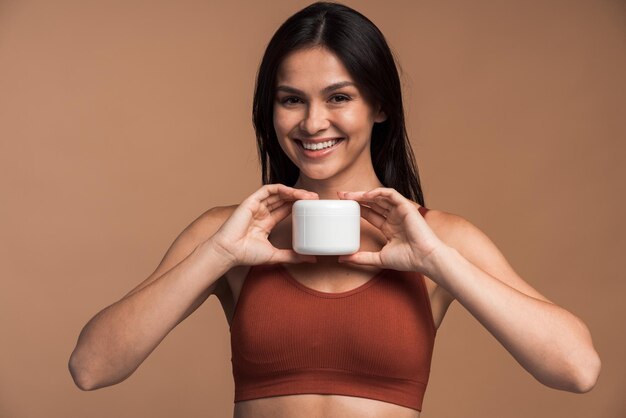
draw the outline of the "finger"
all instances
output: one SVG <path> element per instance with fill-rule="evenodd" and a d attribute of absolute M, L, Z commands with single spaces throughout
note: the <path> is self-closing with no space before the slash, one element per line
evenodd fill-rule
<path fill-rule="evenodd" d="M 364 192 L 352 192 L 340 191 L 336 191 L 337 194 L 340 199 L 353 199 L 353 197 L 347 197 L 347 194 L 351 194 L 354 195 L 357 193 L 366 193 Z"/>
<path fill-rule="evenodd" d="M 359 252 L 349 255 L 342 255 L 338 257 L 338 262 L 343 263 L 350 263 L 360 265 L 364 265 L 382 267 L 379 252 Z"/>
<path fill-rule="evenodd" d="M 393 209 L 394 204 L 390 202 L 386 196 L 378 196 L 373 198 L 373 203 L 384 209 L 387 212 Z"/>
<path fill-rule="evenodd" d="M 250 199 L 255 200 L 259 202 L 263 201 L 272 195 L 276 194 L 281 185 L 277 184 L 266 184 L 260 188 L 249 197 Z"/>
<path fill-rule="evenodd" d="M 317 193 L 311 192 L 301 189 L 297 189 L 278 183 L 274 184 L 268 184 L 262 187 L 249 197 L 254 200 L 261 202 L 271 196 L 276 195 L 285 200 L 312 199 L 318 198 Z"/>
<path fill-rule="evenodd" d="M 377 228 L 381 230 L 383 225 L 386 221 L 386 218 L 378 213 L 374 210 L 365 206 L 361 206 L 361 216 L 371 224 Z"/>
<path fill-rule="evenodd" d="M 292 250 L 284 249 L 277 249 L 272 256 L 268 263 L 270 264 L 285 263 L 293 264 L 305 262 L 309 263 L 313 263 L 317 262 L 317 258 L 313 255 L 309 255 L 299 254 Z"/>
<path fill-rule="evenodd" d="M 293 203 L 289 202 L 283 202 L 281 206 L 277 207 L 270 212 L 270 221 L 268 225 L 269 232 L 281 221 L 287 217 L 291 212 Z"/>
<path fill-rule="evenodd" d="M 265 205 L 269 208 L 270 208 L 276 204 L 278 202 L 280 202 L 284 200 L 278 195 L 270 195 L 269 197 L 261 201 L 261 203 Z"/>
<path fill-rule="evenodd" d="M 287 201 L 293 201 L 301 199 L 317 199 L 320 197 L 315 193 L 300 189 L 293 189 L 293 192 L 289 193 L 283 193 L 273 194 L 269 196 L 265 199 L 260 202 L 270 208 L 276 205 L 279 206 L 277 203 Z"/>
<path fill-rule="evenodd" d="M 367 192 L 363 191 L 338 191 L 337 193 L 341 200 L 342 199 L 348 199 L 352 200 L 361 201 L 363 195 Z"/>
<path fill-rule="evenodd" d="M 291 206 L 296 201 L 279 199 L 266 207 L 271 212 L 283 206 L 284 205 L 289 205 Z"/>
<path fill-rule="evenodd" d="M 387 211 L 393 209 L 393 204 L 389 202 L 387 196 L 373 195 L 371 193 L 380 189 L 374 189 L 368 192 L 363 191 L 351 192 L 338 192 L 338 195 L 343 199 L 351 199 L 360 202 L 364 202 L 370 204 L 377 204 L 382 207 L 386 209 Z"/>
<path fill-rule="evenodd" d="M 278 183 L 275 194 L 277 194 L 281 199 L 291 201 L 302 199 L 320 199 L 317 193 L 302 189 L 293 188 Z"/>
<path fill-rule="evenodd" d="M 373 210 L 380 215 L 384 217 L 387 217 L 389 210 L 382 207 L 376 203 L 374 202 L 364 202 L 367 204 L 361 204 L 361 207 L 368 207 Z"/>
<path fill-rule="evenodd" d="M 382 202 L 387 202 L 393 205 L 398 205 L 403 204 L 408 200 L 393 188 L 377 188 L 365 193 L 364 197 L 369 198 L 374 198 L 379 204 L 383 205 Z"/>

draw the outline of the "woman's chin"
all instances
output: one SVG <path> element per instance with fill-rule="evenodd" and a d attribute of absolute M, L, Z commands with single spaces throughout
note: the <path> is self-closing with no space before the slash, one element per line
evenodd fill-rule
<path fill-rule="evenodd" d="M 322 181 L 327 180 L 333 177 L 335 173 L 328 170 L 318 171 L 320 170 L 304 170 L 300 169 L 300 176 L 313 181 Z"/>

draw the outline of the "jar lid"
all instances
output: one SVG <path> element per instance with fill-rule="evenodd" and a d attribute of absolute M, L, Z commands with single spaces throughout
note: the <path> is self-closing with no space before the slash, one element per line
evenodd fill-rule
<path fill-rule="evenodd" d="M 292 209 L 292 213 L 297 216 L 323 215 L 326 216 L 345 216 L 347 215 L 360 217 L 360 206 L 358 202 L 354 200 L 320 199 L 318 200 L 299 200 L 294 203 Z"/>

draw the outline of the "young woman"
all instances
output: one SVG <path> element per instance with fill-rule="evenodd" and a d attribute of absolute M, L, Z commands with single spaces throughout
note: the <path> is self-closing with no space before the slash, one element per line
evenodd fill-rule
<path fill-rule="evenodd" d="M 393 58 L 381 32 L 362 14 L 336 3 L 315 3 L 292 16 L 278 29 L 268 45 L 258 73 L 253 112 L 264 185 L 238 205 L 210 208 L 180 234 L 154 273 L 125 296 L 93 317 L 82 331 L 69 363 L 72 375 L 80 389 L 91 390 L 118 383 L 129 377 L 166 335 L 214 293 L 219 298 L 231 329 L 236 417 L 330 417 L 419 417 L 428 380 L 435 335 L 451 302 L 456 300 L 490 331 L 527 371 L 547 386 L 578 393 L 591 390 L 598 376 L 601 363 L 583 321 L 547 299 L 518 276 L 488 237 L 464 218 L 441 210 L 426 209 L 405 125 L 400 83 Z M 316 256 L 296 254 L 291 248 L 291 206 L 297 199 L 352 199 L 361 203 L 361 251 L 347 256 Z"/>

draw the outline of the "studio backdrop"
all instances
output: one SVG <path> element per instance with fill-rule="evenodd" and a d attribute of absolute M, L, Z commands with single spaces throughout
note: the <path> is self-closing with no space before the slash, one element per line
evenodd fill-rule
<path fill-rule="evenodd" d="M 232 417 L 234 392 L 228 325 L 218 299 L 212 295 L 196 312 L 172 331 L 135 373 L 119 385 L 83 393 L 73 383 L 66 364 L 81 329 L 94 314 L 118 300 L 152 273 L 175 238 L 191 222 L 210 207 L 237 204 L 261 185 L 251 113 L 254 79 L 264 48 L 280 22 L 309 3 L 301 1 L 82 1 L 0 0 L 0 330 L 0 418 L 36 418 Z M 626 120 L 626 4 L 622 1 L 345 1 L 369 17 L 383 31 L 400 65 L 409 134 L 418 164 L 427 207 L 461 215 L 486 232 L 521 276 L 542 294 L 586 321 L 603 364 L 598 384 L 589 394 L 573 394 L 539 384 L 459 303 L 453 303 L 437 335 L 429 385 L 424 400 L 423 418 L 555 418 L 618 418 L 626 416 L 623 392 L 626 386 L 625 285 L 622 263 L 625 247 L 624 197 Z"/>

